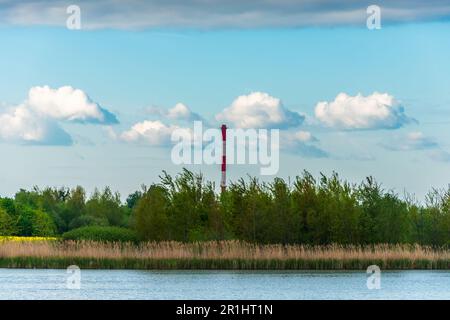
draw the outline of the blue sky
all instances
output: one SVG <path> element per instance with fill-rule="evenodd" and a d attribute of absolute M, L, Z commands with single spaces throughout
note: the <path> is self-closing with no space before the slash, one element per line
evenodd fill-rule
<path fill-rule="evenodd" d="M 25 118 L 33 124 L 51 130 L 31 141 L 22 138 L 31 129 L 0 130 L 0 147 L 2 158 L 0 169 L 0 194 L 9 196 L 19 189 L 34 186 L 68 186 L 83 185 L 90 191 L 108 185 L 125 195 L 139 188 L 142 183 L 148 184 L 156 181 L 163 169 L 175 174 L 182 169 L 170 162 L 170 147 L 161 143 L 150 143 L 143 137 L 139 142 L 120 139 L 121 134 L 132 129 L 133 125 L 147 121 L 160 121 L 168 126 L 183 119 L 168 119 L 167 112 L 179 102 L 190 111 L 214 123 L 214 117 L 233 104 L 239 96 L 279 100 L 281 110 L 288 110 L 305 116 L 303 123 L 288 129 L 311 133 L 315 140 L 299 141 L 299 146 L 308 145 L 324 151 L 327 157 L 287 150 L 281 152 L 279 177 L 293 177 L 306 168 L 316 175 L 320 172 L 330 173 L 334 170 L 353 182 L 358 182 L 368 175 L 373 175 L 388 189 L 413 191 L 421 200 L 431 187 L 446 187 L 450 180 L 450 62 L 450 23 L 438 15 L 396 22 L 394 17 L 379 30 L 367 30 L 365 22 L 319 24 L 301 25 L 251 25 L 243 27 L 230 25 L 206 26 L 161 25 L 126 28 L 126 21 L 110 25 L 89 26 L 81 30 L 69 30 L 57 20 L 47 23 L 34 19 L 0 24 L 0 124 L 8 126 L 11 117 L 1 117 L 22 109 L 34 116 L 39 105 L 39 122 Z M 57 90 L 66 85 L 87 95 L 79 101 L 93 108 L 91 113 L 83 109 L 75 119 L 69 105 L 50 104 L 41 95 L 58 95 Z M 392 118 L 377 121 L 358 111 L 375 98 L 375 91 L 395 99 Z M 346 119 L 337 119 L 335 114 L 316 115 L 316 108 L 321 101 L 346 111 Z M 259 175 L 258 166 L 234 166 L 229 168 L 229 178 L 233 180 L 246 174 Z M 191 166 L 218 183 L 220 176 L 218 166 Z M 115 116 L 119 124 L 104 119 L 106 112 Z M 341 92 L 348 96 L 343 103 L 334 101 Z M 249 117 L 247 106 L 239 104 L 239 112 Z M 351 124 L 349 117 L 359 117 L 363 124 Z M 281 21 L 285 13 L 281 12 L 270 21 Z M 30 91 L 33 87 L 37 101 L 33 105 Z M 0 13 L 0 17 L 5 16 L 9 9 L 5 7 Z M 45 108 L 49 107 L 64 110 L 57 113 Z M 185 120 L 182 125 L 188 127 L 193 125 Z"/>

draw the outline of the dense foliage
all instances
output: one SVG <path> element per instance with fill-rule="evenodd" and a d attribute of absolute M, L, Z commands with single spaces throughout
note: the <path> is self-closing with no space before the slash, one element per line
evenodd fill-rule
<path fill-rule="evenodd" d="M 120 227 L 102 226 L 86 226 L 84 227 L 77 228 L 63 234 L 62 237 L 65 240 L 90 240 L 94 241 L 115 242 L 137 242 L 137 237 L 135 232 L 129 229 Z"/>
<path fill-rule="evenodd" d="M 357 186 L 341 180 L 336 173 L 328 177 L 323 175 L 317 180 L 307 171 L 289 183 L 277 177 L 270 183 L 262 183 L 255 179 L 241 180 L 231 184 L 224 193 L 218 194 L 213 183 L 206 181 L 201 175 L 185 170 L 174 178 L 164 172 L 159 183 L 151 185 L 133 193 L 122 203 L 119 195 L 106 188 L 101 192 L 96 190 L 88 200 L 85 190 L 81 187 L 73 188 L 20 190 L 13 199 L 0 198 L 0 235 L 47 236 L 62 234 L 70 230 L 88 226 L 128 228 L 136 232 L 141 240 L 161 240 L 192 241 L 238 239 L 259 243 L 352 244 L 397 243 L 415 243 L 431 245 L 450 245 L 450 190 L 432 190 L 427 196 L 423 205 L 410 197 L 402 198 L 391 191 L 386 191 L 370 177 Z M 107 230 L 103 228 L 84 228 L 83 230 Z"/>

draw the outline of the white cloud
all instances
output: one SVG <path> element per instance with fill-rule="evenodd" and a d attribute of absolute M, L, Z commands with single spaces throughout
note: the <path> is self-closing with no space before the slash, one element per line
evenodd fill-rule
<path fill-rule="evenodd" d="M 316 139 L 309 131 L 303 131 L 302 130 L 298 131 L 285 133 L 287 134 L 283 136 L 288 140 L 302 142 L 312 142 L 317 141 L 317 137 Z"/>
<path fill-rule="evenodd" d="M 79 89 L 76 89 L 70 86 L 64 86 L 57 89 L 53 89 L 48 86 L 41 87 L 37 86 L 30 89 L 26 104 L 36 112 L 44 116 L 58 120 L 81 122 L 109 124 L 113 124 L 118 122 L 114 115 L 91 100 L 86 93 Z"/>
<path fill-rule="evenodd" d="M 172 108 L 168 110 L 168 112 L 167 116 L 169 119 L 180 120 L 192 120 L 192 121 L 201 119 L 201 118 L 198 114 L 194 113 L 185 105 L 181 103 L 178 103 Z"/>
<path fill-rule="evenodd" d="M 367 16 L 366 7 L 373 2 L 325 0 L 284 0 L 272 1 L 250 0 L 211 0 L 207 1 L 189 0 L 173 0 L 169 1 L 153 0 L 140 1 L 136 0 L 123 1 L 111 0 L 77 0 L 76 4 L 81 7 L 83 29 L 114 28 L 122 29 L 157 28 L 162 27 L 221 28 L 225 27 L 240 28 L 252 28 L 352 25 L 365 26 Z M 64 27 L 67 17 L 66 8 L 71 3 L 64 0 L 24 0 L 20 1 L 8 0 L 1 0 L 0 5 L 0 24 L 19 25 L 55 25 Z M 414 21 L 445 20 L 450 16 L 450 7 L 447 0 L 422 1 L 416 0 L 379 0 L 375 3 L 382 8 L 383 24 Z"/>
<path fill-rule="evenodd" d="M 383 94 L 376 92 L 368 96 L 363 96 L 359 94 L 356 96 L 350 96 L 344 93 L 339 94 L 334 101 L 328 102 L 319 102 L 315 108 L 315 115 L 318 120 L 330 127 L 345 129 L 393 129 L 398 128 L 414 120 L 405 115 L 403 106 L 390 95 L 386 93 Z"/>
<path fill-rule="evenodd" d="M 328 153 L 320 148 L 314 144 L 319 140 L 310 133 L 311 132 L 306 131 L 298 130 L 300 131 L 285 131 L 281 132 L 280 138 L 281 142 L 281 148 L 288 152 L 311 158 L 319 158 L 328 157 Z"/>
<path fill-rule="evenodd" d="M 132 142 L 143 143 L 148 144 L 154 146 L 163 146 L 171 144 L 171 136 L 173 131 L 179 129 L 183 129 L 178 126 L 172 125 L 166 125 L 159 120 L 153 121 L 145 120 L 145 121 L 134 124 L 130 129 L 120 134 L 119 138 L 126 142 Z"/>
<path fill-rule="evenodd" d="M 0 140 L 14 143 L 35 144 L 58 145 L 68 145 L 72 144 L 72 139 L 68 133 L 66 132 L 54 121 L 37 116 L 24 105 L 21 105 L 7 112 L 0 114 Z"/>
<path fill-rule="evenodd" d="M 149 108 L 148 112 L 155 115 L 172 120 L 191 121 L 200 121 L 204 119 L 198 114 L 190 110 L 191 109 L 182 103 L 177 103 L 175 106 L 167 110 L 162 108 L 154 107 Z"/>
<path fill-rule="evenodd" d="M 216 115 L 216 121 L 232 123 L 236 128 L 278 128 L 280 129 L 299 126 L 304 120 L 304 116 L 286 109 L 282 104 L 280 99 L 273 97 L 266 93 L 260 92 L 254 92 L 248 95 L 243 95 L 236 98 L 230 106 L 226 108 L 220 113 Z"/>
<path fill-rule="evenodd" d="M 189 141 L 195 144 L 199 143 L 208 148 L 213 146 L 208 143 L 205 146 L 202 135 L 197 136 L 198 132 L 190 128 L 182 127 L 175 125 L 168 125 L 158 120 L 154 121 L 146 120 L 135 124 L 128 130 L 120 134 L 116 134 L 111 127 L 105 127 L 106 132 L 112 139 L 116 139 L 130 143 L 138 143 L 153 146 L 170 146 L 174 142 L 170 139 L 175 130 L 178 136 L 183 136 L 185 141 Z M 319 141 L 310 132 L 299 130 L 284 130 L 280 132 L 280 140 L 277 146 L 287 152 L 310 158 L 320 158 L 329 157 L 328 153 L 315 144 Z M 245 140 L 244 145 L 242 140 L 237 139 L 238 145 L 247 148 L 255 148 L 257 144 L 253 139 Z M 215 146 L 221 148 L 221 136 L 219 132 L 219 139 L 215 139 Z M 260 136 L 259 139 L 265 139 L 267 144 L 267 137 Z"/>
<path fill-rule="evenodd" d="M 29 90 L 28 98 L 22 104 L 8 109 L 0 113 L 0 140 L 3 141 L 16 143 L 58 145 L 69 145 L 73 143 L 71 136 L 60 127 L 60 122 L 68 122 L 112 124 L 119 123 L 114 115 L 94 102 L 82 91 L 68 86 L 62 87 L 58 89 L 53 89 L 47 86 L 41 87 L 34 87 Z"/>

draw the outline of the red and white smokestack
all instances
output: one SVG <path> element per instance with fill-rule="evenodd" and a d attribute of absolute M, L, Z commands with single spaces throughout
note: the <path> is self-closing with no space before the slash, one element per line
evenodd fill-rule
<path fill-rule="evenodd" d="M 221 180 L 221 192 L 224 192 L 226 188 L 226 132 L 227 128 L 225 124 L 224 124 L 221 126 L 222 138 L 223 145 L 222 150 L 222 156 L 221 175 L 222 173 Z"/>

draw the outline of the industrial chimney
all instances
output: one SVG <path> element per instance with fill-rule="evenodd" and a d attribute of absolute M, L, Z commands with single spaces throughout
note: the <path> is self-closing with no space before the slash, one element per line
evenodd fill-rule
<path fill-rule="evenodd" d="M 224 192 L 226 189 L 226 132 L 227 128 L 225 124 L 224 124 L 221 126 L 222 138 L 223 145 L 222 150 L 222 159 L 221 172 L 222 176 L 221 177 L 221 192 Z"/>

